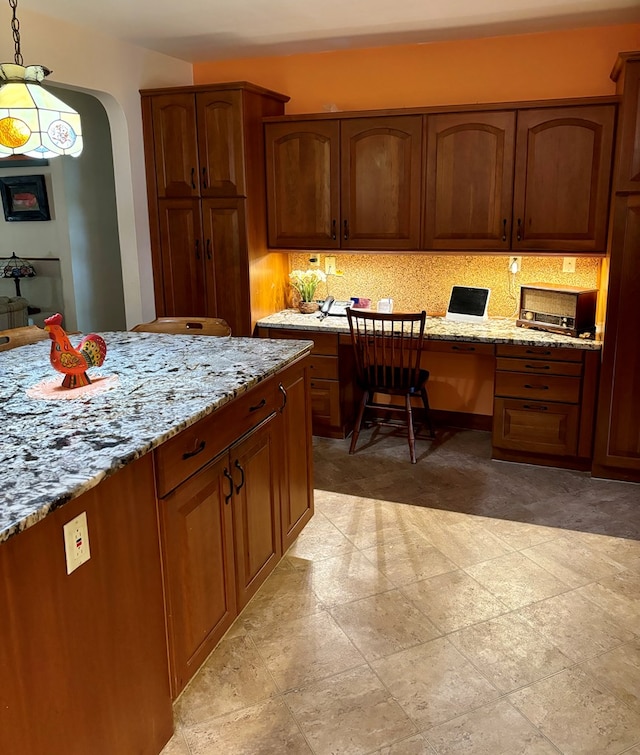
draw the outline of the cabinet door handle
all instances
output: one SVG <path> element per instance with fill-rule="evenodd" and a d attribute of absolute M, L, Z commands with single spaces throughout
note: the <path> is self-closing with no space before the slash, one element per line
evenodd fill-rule
<path fill-rule="evenodd" d="M 522 222 L 521 218 L 517 218 L 517 241 L 521 241 L 522 240 L 524 235 L 523 231 Z"/>
<path fill-rule="evenodd" d="M 287 392 L 282 383 L 281 384 L 280 382 L 278 387 L 283 397 L 283 402 L 280 408 L 280 413 L 283 413 L 287 403 Z"/>
<path fill-rule="evenodd" d="M 195 243 L 195 255 L 197 260 L 200 260 L 200 240 L 196 238 Z"/>
<path fill-rule="evenodd" d="M 234 490 L 234 482 L 232 477 L 227 468 L 225 466 L 223 474 L 230 484 L 230 488 L 229 492 L 225 497 L 225 504 L 228 504 L 233 496 Z"/>
<path fill-rule="evenodd" d="M 548 407 L 544 405 L 523 405 L 523 408 L 528 410 L 541 411 L 547 411 Z"/>
<path fill-rule="evenodd" d="M 348 222 L 345 218 L 343 225 L 344 229 L 344 239 L 347 240 L 349 239 L 349 231 Z"/>
<path fill-rule="evenodd" d="M 503 230 L 502 241 L 506 243 L 507 237 L 507 220 L 505 217 L 503 220 Z"/>
<path fill-rule="evenodd" d="M 235 490 L 237 494 L 241 490 L 245 483 L 245 474 L 244 470 L 236 458 L 234 466 L 241 472 L 241 480 L 240 484 L 236 486 Z"/>
<path fill-rule="evenodd" d="M 472 352 L 476 350 L 475 347 L 471 346 L 464 346 L 466 347 L 454 345 L 450 348 L 453 350 L 469 352 Z"/>
<path fill-rule="evenodd" d="M 202 167 L 202 176 L 203 188 L 208 188 L 207 177 L 207 171 L 206 167 Z"/>
<path fill-rule="evenodd" d="M 257 405 L 249 407 L 249 411 L 252 412 L 256 411 L 260 409 L 265 406 L 266 402 L 266 398 L 263 398 Z"/>
<path fill-rule="evenodd" d="M 331 236 L 332 240 L 336 240 L 336 234 L 337 234 L 336 230 L 336 226 L 337 224 L 335 219 L 333 219 L 332 222 L 332 231 Z"/>
<path fill-rule="evenodd" d="M 525 367 L 529 369 L 544 370 L 548 370 L 550 369 L 550 365 L 538 365 L 526 364 Z"/>
<path fill-rule="evenodd" d="M 208 237 L 206 243 L 206 255 L 209 262 L 212 258 L 211 249 L 211 241 Z"/>
<path fill-rule="evenodd" d="M 528 389 L 539 390 L 548 390 L 550 386 L 542 385 L 537 385 L 525 384 L 524 387 Z"/>
<path fill-rule="evenodd" d="M 191 167 L 191 187 L 192 189 L 196 189 L 195 178 L 195 171 L 196 173 L 195 167 Z"/>
<path fill-rule="evenodd" d="M 186 460 L 193 457 L 197 455 L 203 451 L 206 445 L 206 441 L 202 440 L 192 451 L 183 453 L 182 458 Z"/>

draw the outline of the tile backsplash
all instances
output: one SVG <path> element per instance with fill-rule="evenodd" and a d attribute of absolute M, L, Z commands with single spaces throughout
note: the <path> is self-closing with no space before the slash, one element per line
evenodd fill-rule
<path fill-rule="evenodd" d="M 424 309 L 431 315 L 445 314 L 452 285 L 490 287 L 489 317 L 516 317 L 520 285 L 535 283 L 550 283 L 593 288 L 599 285 L 601 258 L 576 257 L 575 273 L 563 273 L 563 257 L 523 256 L 521 271 L 514 275 L 508 272 L 508 255 L 444 255 L 422 254 L 363 254 L 341 253 L 335 254 L 337 271 L 343 274 L 328 276 L 326 284 L 320 284 L 317 291 L 317 299 L 330 294 L 337 299 L 347 299 L 353 296 L 366 297 L 375 302 L 382 298 L 392 297 L 395 311 L 419 311 Z M 323 271 L 325 254 L 314 252 L 289 253 L 290 269 L 307 269 L 318 265 Z M 312 256 L 319 260 L 315 265 L 309 262 Z"/>

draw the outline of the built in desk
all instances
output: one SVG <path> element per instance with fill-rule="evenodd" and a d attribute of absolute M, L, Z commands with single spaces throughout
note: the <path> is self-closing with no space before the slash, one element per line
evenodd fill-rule
<path fill-rule="evenodd" d="M 425 329 L 425 346 L 422 366 L 430 372 L 428 387 L 430 402 L 437 425 L 478 429 L 492 431 L 492 458 L 578 469 L 591 468 L 594 419 L 601 351 L 601 342 L 515 326 L 513 319 L 491 318 L 484 323 L 463 323 L 428 316 Z M 304 315 L 294 310 L 283 310 L 257 322 L 257 336 L 273 338 L 307 338 L 313 341 L 311 394 L 314 435 L 344 439 L 351 431 L 358 399 L 349 329 L 347 317 Z"/>

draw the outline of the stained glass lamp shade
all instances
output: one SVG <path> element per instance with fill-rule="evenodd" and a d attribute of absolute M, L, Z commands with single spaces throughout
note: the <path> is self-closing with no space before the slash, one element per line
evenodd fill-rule
<path fill-rule="evenodd" d="M 82 152 L 83 144 L 80 117 L 78 113 L 39 84 L 50 72 L 45 67 L 36 65 L 26 67 L 12 63 L 0 64 L 0 156 L 16 154 L 39 158 L 47 158 L 63 155 L 77 156 Z"/>
<path fill-rule="evenodd" d="M 16 286 L 16 296 L 21 297 L 20 286 L 20 279 L 27 277 L 35 277 L 36 273 L 32 264 L 26 260 L 19 258 L 12 252 L 12 257 L 0 260 L 0 276 L 7 278 L 13 278 Z"/>

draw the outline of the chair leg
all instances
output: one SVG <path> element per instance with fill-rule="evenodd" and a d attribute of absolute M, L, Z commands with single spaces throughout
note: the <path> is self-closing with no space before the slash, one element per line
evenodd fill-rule
<path fill-rule="evenodd" d="M 407 394 L 405 398 L 406 408 L 406 416 L 408 435 L 408 440 L 412 465 L 416 463 L 415 446 L 415 438 L 412 417 L 411 394 Z"/>
<path fill-rule="evenodd" d="M 425 411 L 426 422 L 428 426 L 429 430 L 429 434 L 431 438 L 435 438 L 435 434 L 431 418 L 430 411 L 430 407 L 429 403 L 428 394 L 425 386 L 423 386 L 420 391 L 423 404 Z"/>
<path fill-rule="evenodd" d="M 358 439 L 365 410 L 369 395 L 369 391 L 364 391 L 363 394 L 360 405 L 356 422 L 353 431 L 349 450 L 349 454 L 354 454 L 356 445 Z"/>

